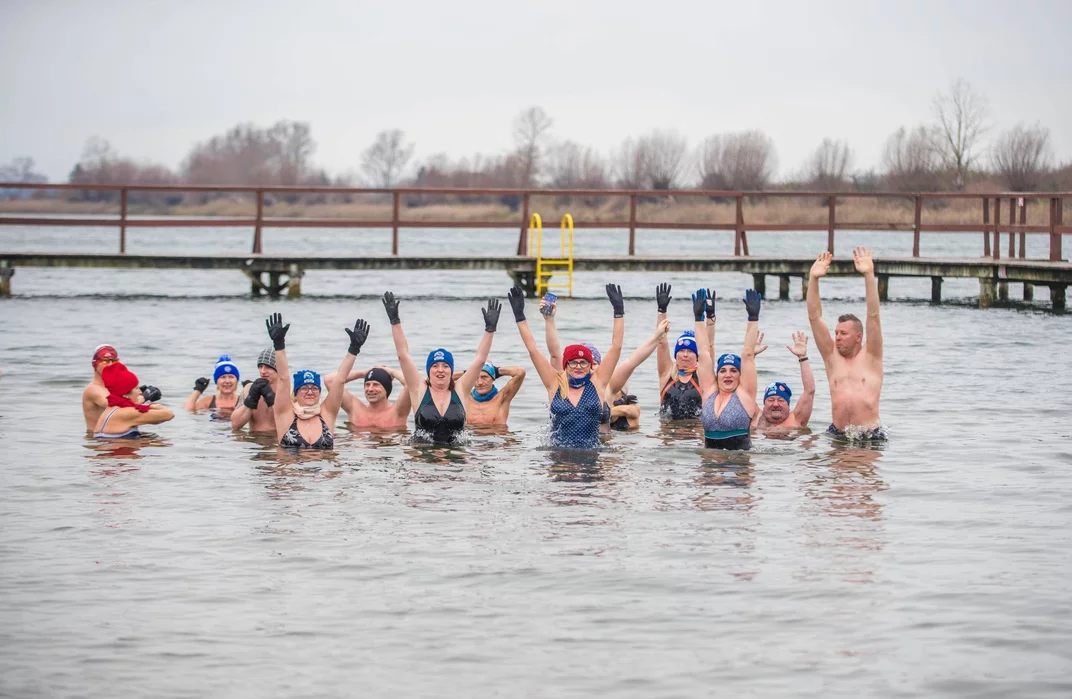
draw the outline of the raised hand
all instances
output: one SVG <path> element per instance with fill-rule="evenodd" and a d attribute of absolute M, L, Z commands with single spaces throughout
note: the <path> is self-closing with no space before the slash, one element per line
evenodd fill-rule
<path fill-rule="evenodd" d="M 358 355 L 362 346 L 367 339 L 369 332 L 369 326 L 367 322 L 362 319 L 358 319 L 352 331 L 348 328 L 344 329 L 350 338 L 350 344 L 348 349 L 348 353 L 354 355 Z"/>
<path fill-rule="evenodd" d="M 282 322 L 282 318 L 280 313 L 272 313 L 266 321 L 266 325 L 269 335 L 273 342 L 275 351 L 280 351 L 285 349 L 285 337 L 290 325 L 283 326 Z"/>
<path fill-rule="evenodd" d="M 395 325 L 400 323 L 400 320 L 398 312 L 399 302 L 391 291 L 386 291 L 381 299 L 383 303 L 391 325 Z"/>
<path fill-rule="evenodd" d="M 624 298 L 621 291 L 620 286 L 612 284 L 606 284 L 606 292 L 611 303 L 613 310 L 614 318 L 619 318 L 624 317 Z"/>
<path fill-rule="evenodd" d="M 748 322 L 758 321 L 762 299 L 762 294 L 753 289 L 746 290 L 744 302 L 748 315 Z"/>
<path fill-rule="evenodd" d="M 768 349 L 768 345 L 763 344 L 764 338 L 764 334 L 762 331 L 758 333 L 753 349 L 753 355 L 758 355 Z"/>
<path fill-rule="evenodd" d="M 145 402 L 150 403 L 158 401 L 162 398 L 162 394 L 159 388 L 149 385 L 143 385 L 138 388 L 142 393 Z"/>
<path fill-rule="evenodd" d="M 194 390 L 201 393 L 205 391 L 208 386 L 210 382 L 208 378 L 204 377 L 201 377 L 195 380 Z"/>
<path fill-rule="evenodd" d="M 715 318 L 715 290 L 711 289 L 706 289 L 706 297 L 705 312 L 707 320 L 713 321 Z"/>
<path fill-rule="evenodd" d="M 525 321 L 525 315 L 524 311 L 525 305 L 525 295 L 523 290 L 517 286 L 513 286 L 508 293 L 508 299 L 511 305 L 515 319 L 515 322 L 519 323 Z"/>
<path fill-rule="evenodd" d="M 262 390 L 268 383 L 267 379 L 261 377 L 251 384 L 243 401 L 244 405 L 251 410 L 256 409 Z"/>
<path fill-rule="evenodd" d="M 657 286 L 656 293 L 658 313 L 662 314 L 667 313 L 669 304 L 672 298 L 670 293 L 671 289 L 671 285 L 667 283 L 662 283 Z"/>
<path fill-rule="evenodd" d="M 482 313 L 484 318 L 486 332 L 495 332 L 497 328 L 497 324 L 501 313 L 501 302 L 496 299 L 489 299 L 486 309 L 482 309 Z"/>
<path fill-rule="evenodd" d="M 874 273 L 874 265 L 871 250 L 863 247 L 858 247 L 853 250 L 854 262 L 856 270 L 862 274 L 867 275 Z"/>
<path fill-rule="evenodd" d="M 660 338 L 660 339 L 665 338 L 670 329 L 671 325 L 669 319 L 664 319 L 658 323 L 656 332 L 656 336 Z"/>
<path fill-rule="evenodd" d="M 807 349 L 808 337 L 803 331 L 795 331 L 792 336 L 794 344 L 792 346 L 788 345 L 786 347 L 790 352 L 799 358 L 807 357 Z"/>
<path fill-rule="evenodd" d="M 706 289 L 701 288 L 692 294 L 692 302 L 693 306 L 694 320 L 698 322 L 703 321 L 705 316 L 706 302 L 706 297 L 707 293 Z"/>
<path fill-rule="evenodd" d="M 557 310 L 557 302 L 547 302 L 546 297 L 540 299 L 539 306 L 539 311 L 545 318 L 545 320 L 554 316 Z M 549 312 L 544 310 L 549 308 Z"/>
<path fill-rule="evenodd" d="M 818 254 L 815 262 L 811 268 L 809 275 L 812 277 L 820 278 L 826 275 L 828 271 L 833 258 L 832 253 L 824 251 Z"/>

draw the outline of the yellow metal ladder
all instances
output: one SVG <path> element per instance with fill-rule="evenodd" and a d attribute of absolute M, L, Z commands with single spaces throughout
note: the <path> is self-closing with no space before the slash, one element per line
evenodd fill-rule
<path fill-rule="evenodd" d="M 571 214 L 567 213 L 562 218 L 560 229 L 560 253 L 558 257 L 544 258 L 542 247 L 542 220 L 538 212 L 531 215 L 528 233 L 528 255 L 533 257 L 533 242 L 535 237 L 536 259 L 536 296 L 542 296 L 549 288 L 566 289 L 568 297 L 572 297 L 573 285 L 573 269 L 574 223 Z M 550 283 L 550 279 L 557 273 L 565 272 L 567 282 Z"/>

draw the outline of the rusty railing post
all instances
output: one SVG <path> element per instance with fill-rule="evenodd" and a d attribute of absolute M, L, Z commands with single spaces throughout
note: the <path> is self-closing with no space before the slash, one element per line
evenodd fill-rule
<path fill-rule="evenodd" d="M 1011 260 L 1016 258 L 1016 251 L 1015 247 L 1016 239 L 1015 227 L 1016 221 L 1016 211 L 1017 199 L 1013 197 L 1009 197 L 1009 222 L 1010 226 L 1009 231 L 1008 256 Z"/>
<path fill-rule="evenodd" d="M 126 254 L 126 230 L 128 207 L 128 191 L 125 187 L 120 190 L 120 254 Z"/>
<path fill-rule="evenodd" d="M 736 212 L 735 217 L 736 224 L 735 224 L 734 247 L 734 256 L 740 256 L 741 252 L 741 227 L 739 222 L 743 217 L 743 196 L 738 194 L 735 198 L 735 208 Z"/>
<path fill-rule="evenodd" d="M 255 227 L 252 254 L 260 254 L 263 252 L 262 235 L 263 211 L 263 190 L 259 189 L 256 192 L 256 208 Z"/>
<path fill-rule="evenodd" d="M 629 227 L 629 235 L 628 254 L 631 256 L 635 255 L 635 242 L 637 219 L 637 195 L 633 192 L 630 196 Z"/>
<path fill-rule="evenodd" d="M 393 191 L 393 201 L 392 222 L 393 226 L 392 243 L 392 255 L 397 256 L 399 253 L 399 231 L 400 209 L 400 193 L 397 191 Z"/>
<path fill-rule="evenodd" d="M 530 215 L 530 196 L 527 191 L 523 196 L 522 214 L 523 214 L 520 231 L 517 254 L 519 256 L 527 256 L 528 252 L 528 230 Z"/>
<path fill-rule="evenodd" d="M 1062 249 L 1062 240 L 1063 234 L 1056 231 L 1056 226 L 1063 226 L 1063 198 L 1058 196 L 1051 199 L 1050 234 L 1050 252 L 1049 257 L 1050 261 L 1061 261 L 1063 256 Z"/>
<path fill-rule="evenodd" d="M 832 196 L 828 198 L 828 230 L 827 251 L 833 254 L 834 250 L 835 232 L 835 225 L 836 215 L 835 208 L 836 197 Z"/>
<path fill-rule="evenodd" d="M 994 197 L 994 219 L 993 232 L 992 259 L 1000 259 L 1000 237 L 1001 201 L 1000 197 Z"/>
<path fill-rule="evenodd" d="M 914 226 L 913 249 L 913 257 L 920 257 L 921 220 L 922 212 L 922 198 L 918 193 L 914 198 Z"/>
<path fill-rule="evenodd" d="M 1018 235 L 1019 243 L 1019 252 L 1018 257 L 1022 259 L 1026 259 L 1026 231 L 1024 227 L 1026 226 L 1027 215 L 1028 199 L 1023 198 L 1023 202 L 1020 208 L 1019 222 L 1021 226 L 1021 230 Z"/>
<path fill-rule="evenodd" d="M 983 208 L 983 257 L 990 257 L 991 253 L 990 244 L 990 204 L 989 197 L 985 196 L 982 198 Z"/>

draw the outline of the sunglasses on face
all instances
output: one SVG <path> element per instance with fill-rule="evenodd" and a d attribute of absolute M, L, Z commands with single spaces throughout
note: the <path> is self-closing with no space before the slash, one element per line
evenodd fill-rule
<path fill-rule="evenodd" d="M 94 361 L 94 364 L 101 364 L 106 365 L 116 363 L 119 361 L 118 358 L 102 358 Z"/>
<path fill-rule="evenodd" d="M 567 362 L 567 367 L 572 368 L 586 368 L 590 367 L 590 363 L 588 360 L 580 359 L 575 359 Z"/>

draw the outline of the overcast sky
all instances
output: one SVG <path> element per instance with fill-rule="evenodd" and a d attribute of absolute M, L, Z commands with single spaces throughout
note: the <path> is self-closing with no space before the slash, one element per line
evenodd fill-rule
<path fill-rule="evenodd" d="M 554 119 L 553 134 L 605 150 L 654 128 L 677 129 L 694 145 L 712 133 L 756 128 L 766 131 L 776 143 L 781 176 L 795 172 L 823 137 L 844 138 L 853 146 L 857 168 L 877 166 L 884 141 L 893 130 L 930 119 L 933 95 L 961 76 L 989 99 L 996 132 L 1020 122 L 1048 126 L 1057 160 L 1072 160 L 1072 1 L 878 2 L 789 1 L 785 2 L 498 0 L 360 2 L 352 0 L 250 1 L 0 0 L 0 163 L 28 154 L 51 180 L 65 180 L 89 136 L 105 137 L 121 154 L 178 167 L 191 145 L 246 120 L 266 126 L 280 119 L 308 120 L 318 145 L 315 161 L 333 173 L 359 170 L 360 153 L 381 129 L 401 127 L 416 144 L 418 159 L 439 152 L 455 156 L 501 152 L 511 145 L 511 119 L 526 106 L 541 105 Z"/>

